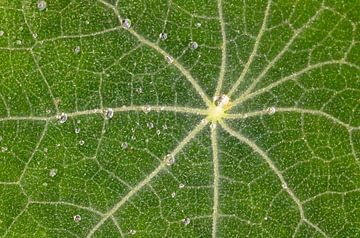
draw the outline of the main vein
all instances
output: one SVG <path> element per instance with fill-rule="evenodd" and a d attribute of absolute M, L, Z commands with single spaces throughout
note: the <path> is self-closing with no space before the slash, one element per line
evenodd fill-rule
<path fill-rule="evenodd" d="M 221 91 L 222 86 L 224 79 L 226 64 L 226 59 L 227 55 L 226 48 L 227 39 L 226 41 L 225 23 L 223 15 L 222 2 L 222 0 L 218 0 L 217 2 L 218 8 L 218 12 L 220 24 L 222 38 L 221 53 L 222 51 L 221 66 L 220 71 L 219 78 L 214 96 L 219 95 Z"/>
<path fill-rule="evenodd" d="M 256 39 L 255 42 L 252 53 L 251 54 L 248 59 L 247 63 L 245 65 L 239 78 L 232 87 L 230 91 L 229 91 L 227 95 L 230 97 L 237 89 L 240 84 L 244 79 L 253 61 L 255 56 L 256 56 L 259 45 L 264 32 L 266 28 L 269 11 L 271 4 L 271 0 L 269 0 L 264 14 L 263 22 Z"/>
<path fill-rule="evenodd" d="M 145 186 L 167 166 L 167 161 L 163 160 L 154 170 L 139 183 L 126 195 L 107 212 L 106 212 L 102 218 L 90 231 L 87 236 L 87 237 L 91 237 L 108 219 L 112 216 L 128 201 L 136 194 Z M 207 124 L 208 123 L 202 121 L 179 143 L 171 153 L 174 157 L 201 131 Z"/>
<path fill-rule="evenodd" d="M 218 149 L 217 140 L 217 136 L 216 127 L 214 128 L 215 127 L 211 128 L 211 143 L 213 155 L 213 173 L 214 177 L 213 186 L 213 201 L 212 228 L 212 237 L 214 238 L 216 237 L 217 229 L 217 223 L 219 212 L 219 175 L 220 177 L 219 170 Z"/>

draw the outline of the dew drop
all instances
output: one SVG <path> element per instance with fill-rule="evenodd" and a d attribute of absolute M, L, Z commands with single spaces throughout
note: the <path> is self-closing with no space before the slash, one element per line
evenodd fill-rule
<path fill-rule="evenodd" d="M 287 189 L 288 187 L 287 183 L 283 182 L 285 183 L 282 183 L 282 187 L 283 189 Z"/>
<path fill-rule="evenodd" d="M 171 196 L 173 199 L 176 195 L 176 192 L 172 192 Z"/>
<path fill-rule="evenodd" d="M 136 234 L 136 230 L 131 230 L 133 229 L 129 230 L 129 234 L 131 235 L 135 235 Z"/>
<path fill-rule="evenodd" d="M 40 11 L 41 11 L 45 10 L 47 6 L 47 3 L 43 0 L 39 1 L 38 0 L 37 7 Z"/>
<path fill-rule="evenodd" d="M 211 123 L 210 128 L 214 130 L 215 128 L 216 130 L 216 123 Z"/>
<path fill-rule="evenodd" d="M 150 129 L 154 128 L 154 124 L 152 122 L 148 122 L 147 125 L 148 128 Z"/>
<path fill-rule="evenodd" d="M 127 149 L 128 147 L 128 143 L 126 142 L 122 142 L 121 145 L 122 150 L 123 149 Z"/>
<path fill-rule="evenodd" d="M 201 27 L 201 23 L 200 22 L 196 22 L 195 25 L 196 29 L 197 28 Z"/>
<path fill-rule="evenodd" d="M 78 214 L 73 217 L 73 218 L 75 222 L 80 222 L 82 218 L 80 218 L 82 217 Z"/>
<path fill-rule="evenodd" d="M 181 183 L 180 185 L 179 183 L 179 188 L 181 189 L 185 187 L 185 185 Z"/>
<path fill-rule="evenodd" d="M 168 128 L 166 124 L 165 124 L 161 127 L 165 130 L 169 129 Z"/>
<path fill-rule="evenodd" d="M 48 153 L 48 148 L 44 148 L 44 153 Z"/>
<path fill-rule="evenodd" d="M 202 125 L 203 124 L 207 124 L 208 122 L 208 120 L 204 118 L 204 119 L 201 120 Z"/>
<path fill-rule="evenodd" d="M 143 107 L 143 111 L 146 113 L 148 113 L 152 110 L 150 106 L 148 105 Z"/>
<path fill-rule="evenodd" d="M 123 28 L 128 29 L 131 27 L 131 21 L 128 19 L 124 19 L 123 18 L 122 23 Z"/>
<path fill-rule="evenodd" d="M 81 51 L 81 47 L 80 46 L 76 46 L 74 49 L 74 53 L 77 54 L 79 54 Z"/>
<path fill-rule="evenodd" d="M 22 41 L 20 40 L 16 40 L 16 44 L 19 45 L 23 44 L 22 43 Z"/>
<path fill-rule="evenodd" d="M 81 129 L 79 128 L 75 128 L 75 133 L 78 134 L 80 133 Z"/>
<path fill-rule="evenodd" d="M 38 36 L 38 34 L 37 33 L 33 33 L 32 36 L 35 40 Z"/>
<path fill-rule="evenodd" d="M 0 30 L 0 37 L 2 37 L 3 36 L 5 32 L 2 30 Z"/>
<path fill-rule="evenodd" d="M 64 123 L 66 122 L 68 118 L 67 114 L 63 113 L 59 115 L 58 118 L 59 123 L 63 124 Z"/>
<path fill-rule="evenodd" d="M 174 58 L 172 56 L 168 55 L 166 57 L 166 61 L 170 64 L 174 62 Z"/>
<path fill-rule="evenodd" d="M 264 220 L 268 220 L 268 217 L 264 217 Z"/>
<path fill-rule="evenodd" d="M 191 41 L 189 47 L 190 45 L 190 49 L 194 50 L 198 48 L 199 47 L 198 43 L 193 41 L 192 43 Z"/>
<path fill-rule="evenodd" d="M 143 93 L 143 91 L 141 87 L 140 88 L 136 88 L 136 90 L 135 91 L 139 94 Z"/>
<path fill-rule="evenodd" d="M 164 159 L 165 159 L 167 165 L 170 166 L 174 164 L 175 162 L 175 158 L 173 154 L 167 154 Z"/>
<path fill-rule="evenodd" d="M 79 145 L 84 145 L 85 143 L 85 141 L 84 140 L 80 140 L 79 143 Z"/>
<path fill-rule="evenodd" d="M 190 218 L 187 218 L 183 219 L 183 224 L 186 225 L 190 224 Z"/>
<path fill-rule="evenodd" d="M 167 33 L 162 32 L 162 33 L 159 34 L 159 39 L 164 41 L 164 39 L 165 41 L 168 37 Z"/>
<path fill-rule="evenodd" d="M 158 136 L 161 134 L 161 131 L 158 129 L 157 128 L 156 133 Z"/>
<path fill-rule="evenodd" d="M 108 108 L 104 110 L 104 114 L 105 118 L 110 119 L 113 117 L 114 113 L 113 109 L 112 108 Z"/>
<path fill-rule="evenodd" d="M 213 100 L 214 100 L 214 104 L 217 106 L 223 107 L 229 104 L 230 100 L 230 99 L 227 95 L 223 94 L 224 95 L 216 96 L 215 96 Z"/>
<path fill-rule="evenodd" d="M 4 152 L 5 152 L 9 149 L 6 147 L 1 147 L 1 151 Z"/>
<path fill-rule="evenodd" d="M 51 169 L 49 173 L 50 177 L 55 177 L 57 174 L 57 169 Z"/>
<path fill-rule="evenodd" d="M 135 135 L 132 135 L 131 138 L 131 140 L 135 141 L 136 139 Z"/>
<path fill-rule="evenodd" d="M 270 107 L 266 109 L 266 112 L 270 115 L 274 114 L 276 112 L 276 108 L 274 107 Z"/>
<path fill-rule="evenodd" d="M 42 184 L 42 186 L 47 187 L 48 184 L 45 182 Z"/>

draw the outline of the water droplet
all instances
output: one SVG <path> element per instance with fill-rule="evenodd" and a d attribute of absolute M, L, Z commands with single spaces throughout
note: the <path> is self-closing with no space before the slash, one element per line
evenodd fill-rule
<path fill-rule="evenodd" d="M 80 46 L 76 46 L 74 49 L 74 53 L 77 54 L 79 54 L 81 51 L 81 47 Z"/>
<path fill-rule="evenodd" d="M 152 122 L 148 122 L 147 125 L 148 128 L 150 129 L 154 128 L 154 124 Z"/>
<path fill-rule="evenodd" d="M 198 43 L 193 41 L 192 43 L 191 41 L 189 46 L 191 47 L 189 48 L 194 50 L 198 48 L 199 47 Z"/>
<path fill-rule="evenodd" d="M 167 130 L 168 128 L 166 124 L 165 124 L 162 126 L 164 130 Z"/>
<path fill-rule="evenodd" d="M 159 34 L 159 39 L 164 41 L 165 40 L 166 40 L 168 36 L 167 33 L 162 32 L 162 33 Z"/>
<path fill-rule="evenodd" d="M 126 19 L 122 20 L 122 25 L 125 29 L 129 29 L 131 26 L 131 21 L 129 19 Z"/>
<path fill-rule="evenodd" d="M 121 145 L 122 149 L 127 149 L 128 147 L 128 143 L 126 142 L 122 142 Z"/>
<path fill-rule="evenodd" d="M 282 182 L 282 187 L 283 189 L 287 189 L 288 187 L 287 183 L 285 181 L 283 184 Z"/>
<path fill-rule="evenodd" d="M 44 148 L 44 153 L 48 153 L 48 148 Z"/>
<path fill-rule="evenodd" d="M 41 11 L 45 10 L 47 6 L 47 3 L 43 0 L 39 1 L 38 0 L 37 7 L 40 11 Z"/>
<path fill-rule="evenodd" d="M 136 230 L 131 229 L 130 231 L 129 229 L 129 234 L 131 235 L 135 235 L 136 234 Z"/>
<path fill-rule="evenodd" d="M 2 30 L 0 30 L 0 37 L 4 35 L 4 31 Z"/>
<path fill-rule="evenodd" d="M 75 133 L 78 134 L 79 134 L 81 129 L 79 128 L 75 128 Z"/>
<path fill-rule="evenodd" d="M 195 25 L 196 29 L 197 28 L 201 27 L 201 23 L 200 22 L 196 22 Z"/>
<path fill-rule="evenodd" d="M 38 36 L 38 34 L 37 33 L 33 33 L 32 36 L 35 40 Z"/>
<path fill-rule="evenodd" d="M 216 96 L 215 96 L 213 100 L 214 100 L 214 104 L 217 106 L 223 107 L 227 105 L 228 103 L 229 105 L 230 99 L 227 95 L 223 94 L 224 95 Z"/>
<path fill-rule="evenodd" d="M 276 108 L 274 107 L 270 107 L 266 109 L 266 112 L 270 115 L 274 114 L 276 112 Z"/>
<path fill-rule="evenodd" d="M 146 113 L 148 113 L 152 110 L 150 106 L 148 105 L 143 107 L 143 111 Z"/>
<path fill-rule="evenodd" d="M 50 177 L 55 177 L 57 174 L 57 169 L 51 169 L 49 173 Z"/>
<path fill-rule="evenodd" d="M 187 218 L 183 219 L 183 224 L 186 225 L 190 224 L 190 218 Z"/>
<path fill-rule="evenodd" d="M 172 56 L 168 55 L 166 56 L 166 60 L 169 64 L 173 63 L 174 59 Z"/>
<path fill-rule="evenodd" d="M 268 217 L 264 217 L 264 220 L 268 220 Z"/>
<path fill-rule="evenodd" d="M 139 89 L 138 87 L 135 91 L 139 94 L 143 93 L 143 91 L 141 87 Z"/>
<path fill-rule="evenodd" d="M 47 187 L 48 184 L 45 182 L 42 184 L 42 186 Z"/>
<path fill-rule="evenodd" d="M 161 131 L 158 129 L 157 128 L 156 133 L 158 136 L 161 134 Z"/>
<path fill-rule="evenodd" d="M 5 152 L 9 149 L 6 147 L 1 147 L 1 151 L 4 152 Z"/>
<path fill-rule="evenodd" d="M 77 120 L 77 124 L 80 124 L 81 122 L 81 120 Z"/>
<path fill-rule="evenodd" d="M 209 121 L 205 118 L 201 120 L 202 125 L 203 124 L 207 124 L 208 122 Z"/>
<path fill-rule="evenodd" d="M 179 188 L 181 189 L 185 187 L 185 185 L 181 183 L 180 185 L 179 183 Z"/>
<path fill-rule="evenodd" d="M 132 135 L 131 138 L 131 140 L 135 141 L 136 139 L 135 135 Z"/>
<path fill-rule="evenodd" d="M 84 140 L 80 140 L 79 143 L 79 145 L 84 145 L 85 143 L 85 141 Z"/>
<path fill-rule="evenodd" d="M 170 166 L 174 164 L 175 162 L 175 158 L 173 154 L 167 154 L 164 159 L 165 159 L 167 165 Z"/>
<path fill-rule="evenodd" d="M 73 218 L 75 222 L 80 222 L 82 218 L 80 218 L 82 217 L 78 214 L 73 217 Z"/>
<path fill-rule="evenodd" d="M 105 118 L 110 119 L 113 117 L 114 113 L 113 109 L 112 108 L 108 108 L 104 110 L 104 114 Z"/>
<path fill-rule="evenodd" d="M 22 43 L 22 41 L 20 40 L 16 40 L 16 44 L 19 45 L 23 44 Z"/>
<path fill-rule="evenodd" d="M 172 192 L 171 196 L 173 199 L 176 195 L 176 192 Z"/>
<path fill-rule="evenodd" d="M 61 114 L 57 117 L 60 124 L 61 123 L 62 124 L 66 122 L 68 118 L 67 115 L 68 114 L 63 113 Z"/>
<path fill-rule="evenodd" d="M 216 123 L 211 123 L 210 128 L 214 130 L 215 128 L 216 130 Z"/>

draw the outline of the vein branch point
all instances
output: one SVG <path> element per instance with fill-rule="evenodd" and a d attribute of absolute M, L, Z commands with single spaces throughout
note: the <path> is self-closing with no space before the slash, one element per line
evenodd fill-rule
<path fill-rule="evenodd" d="M 224 118 L 226 110 L 228 110 L 230 107 L 230 99 L 228 95 L 222 94 L 223 95 L 214 96 L 212 105 L 209 107 L 208 112 L 208 117 L 212 122 L 216 122 Z"/>

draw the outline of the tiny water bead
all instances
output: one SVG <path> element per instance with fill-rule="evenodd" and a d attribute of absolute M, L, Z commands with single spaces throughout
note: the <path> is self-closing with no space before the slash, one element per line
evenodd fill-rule
<path fill-rule="evenodd" d="M 61 123 L 62 124 L 66 122 L 68 118 L 67 114 L 63 113 L 61 113 L 57 118 L 60 124 Z"/>
<path fill-rule="evenodd" d="M 55 177 L 57 174 L 57 169 L 51 169 L 49 173 L 50 178 L 51 177 Z"/>
<path fill-rule="evenodd" d="M 80 133 L 81 129 L 79 128 L 75 128 L 75 133 L 78 134 Z"/>
<path fill-rule="evenodd" d="M 148 106 L 145 106 L 142 108 L 143 110 L 146 114 L 150 112 L 152 110 L 151 106 L 147 105 Z"/>
<path fill-rule="evenodd" d="M 5 152 L 9 149 L 6 147 L 1 147 L 1 151 L 4 152 Z"/>
<path fill-rule="evenodd" d="M 136 230 L 131 229 L 130 231 L 129 229 L 129 234 L 131 235 L 135 235 L 136 234 Z"/>
<path fill-rule="evenodd" d="M 148 122 L 147 125 L 148 128 L 150 129 L 154 128 L 154 124 L 152 122 Z"/>
<path fill-rule="evenodd" d="M 181 183 L 180 185 L 179 183 L 179 188 L 181 189 L 185 187 L 185 185 Z"/>
<path fill-rule="evenodd" d="M 174 198 L 175 198 L 176 194 L 176 192 L 172 192 L 171 197 Z"/>
<path fill-rule="evenodd" d="M 0 37 L 2 37 L 3 36 L 5 32 L 2 30 L 0 30 Z"/>
<path fill-rule="evenodd" d="M 174 62 L 174 58 L 172 56 L 168 55 L 166 57 L 166 61 L 170 64 L 172 64 Z"/>
<path fill-rule="evenodd" d="M 166 164 L 169 166 L 173 165 L 175 162 L 175 158 L 173 154 L 167 154 L 164 159 L 165 159 Z"/>
<path fill-rule="evenodd" d="M 187 218 L 183 219 L 183 224 L 186 225 L 190 224 L 190 218 Z"/>
<path fill-rule="evenodd" d="M 123 28 L 128 29 L 131 27 L 131 21 L 128 19 L 124 19 L 123 18 L 122 23 Z"/>
<path fill-rule="evenodd" d="M 74 49 L 74 53 L 77 54 L 79 54 L 81 51 L 81 47 L 80 46 L 76 46 Z"/>
<path fill-rule="evenodd" d="M 212 123 L 211 122 L 210 127 L 212 130 L 216 129 L 216 123 Z"/>
<path fill-rule="evenodd" d="M 226 95 L 221 95 L 219 96 L 215 96 L 213 100 L 214 100 L 214 104 L 217 106 L 224 107 L 228 105 L 230 101 L 230 98 Z"/>
<path fill-rule="evenodd" d="M 167 33 L 162 32 L 162 33 L 159 34 L 159 39 L 163 41 L 167 39 L 168 37 Z"/>
<path fill-rule="evenodd" d="M 194 50 L 198 48 L 199 47 L 198 43 L 193 41 L 192 43 L 191 41 L 189 45 L 190 49 Z"/>
<path fill-rule="evenodd" d="M 195 25 L 196 29 L 197 28 L 201 27 L 201 23 L 200 22 L 196 22 Z"/>
<path fill-rule="evenodd" d="M 42 11 L 46 9 L 47 5 L 47 3 L 43 0 L 41 0 L 37 2 L 37 6 L 38 10 Z"/>
<path fill-rule="evenodd" d="M 82 219 L 80 215 L 78 214 L 74 216 L 73 219 L 75 222 L 80 222 Z"/>
<path fill-rule="evenodd" d="M 266 110 L 266 112 L 270 115 L 274 114 L 276 112 L 276 108 L 274 107 L 268 107 Z"/>
<path fill-rule="evenodd" d="M 283 189 L 287 189 L 288 187 L 287 183 L 283 182 L 285 183 L 282 183 L 282 187 Z"/>
<path fill-rule="evenodd" d="M 110 119 L 114 116 L 114 112 L 112 108 L 108 108 L 103 111 L 105 112 L 103 112 L 106 119 Z"/>
<path fill-rule="evenodd" d="M 79 143 L 79 145 L 84 145 L 85 143 L 85 141 L 84 140 L 80 140 Z"/>
<path fill-rule="evenodd" d="M 127 149 L 128 147 L 128 143 L 126 142 L 122 142 L 121 145 L 122 150 L 123 149 Z"/>

